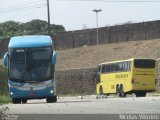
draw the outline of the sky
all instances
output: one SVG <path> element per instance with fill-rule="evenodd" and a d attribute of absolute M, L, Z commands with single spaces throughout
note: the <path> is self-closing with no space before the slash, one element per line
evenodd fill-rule
<path fill-rule="evenodd" d="M 158 2 L 104 2 L 108 0 L 94 0 L 96 1 L 89 0 L 91 1 L 83 0 L 79 1 L 73 0 L 50 0 L 50 18 L 51 24 L 59 24 L 64 26 L 67 31 L 80 30 L 86 28 L 90 29 L 91 28 L 96 28 L 96 13 L 91 10 L 96 9 L 102 9 L 102 11 L 98 13 L 98 21 L 99 27 L 112 26 L 112 25 L 123 24 L 129 21 L 134 22 L 132 23 L 139 22 L 156 20 L 160 20 L 160 1 Z M 26 22 L 30 21 L 34 19 L 39 19 L 47 21 L 47 13 L 46 0 L 1 0 L 0 3 L 0 23 L 11 20 L 18 22 Z"/>

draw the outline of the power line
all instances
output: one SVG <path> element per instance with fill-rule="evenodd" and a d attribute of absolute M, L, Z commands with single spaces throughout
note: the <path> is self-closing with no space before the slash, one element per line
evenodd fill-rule
<path fill-rule="evenodd" d="M 34 4 L 32 5 L 27 5 L 23 6 L 15 7 L 10 8 L 0 9 L 0 11 L 4 11 L 11 10 L 24 8 L 32 6 L 35 7 L 33 6 L 37 7 L 35 6 L 46 5 L 44 4 Z"/>
<path fill-rule="evenodd" d="M 89 1 L 96 2 L 118 2 L 116 3 L 121 2 L 126 3 L 133 2 L 137 3 L 135 2 L 140 3 L 149 3 L 160 2 L 159 0 L 55 0 L 58 1 L 74 1 L 72 2 L 82 1 L 91 2 Z"/>
<path fill-rule="evenodd" d="M 21 8 L 10 9 L 6 10 L 0 10 L 0 13 L 4 13 L 15 12 L 25 10 L 32 10 L 30 8 L 34 9 L 39 8 L 46 7 L 46 5 L 32 5 L 34 6 L 29 6 Z"/>
<path fill-rule="evenodd" d="M 37 4 L 38 3 L 39 5 L 38 1 L 33 1 L 35 2 L 29 2 L 25 3 L 17 4 L 13 6 L 4 7 L 0 7 L 0 9 L 7 9 L 20 7 L 30 5 Z M 43 1 L 44 1 L 45 0 L 43 0 Z"/>
<path fill-rule="evenodd" d="M 4 7 L 0 7 L 0 9 L 13 8 L 17 7 L 22 6 L 30 5 L 37 4 L 38 1 L 33 1 L 35 2 L 29 2 L 25 3 L 17 4 L 13 6 Z"/>
<path fill-rule="evenodd" d="M 35 0 L 34 2 L 31 2 L 19 4 L 12 6 L 8 7 L 0 8 L 0 13 L 4 13 L 15 12 L 23 10 L 27 10 L 28 8 L 28 11 L 31 7 L 32 9 L 46 7 L 46 3 L 39 3 L 38 1 L 38 4 Z"/>

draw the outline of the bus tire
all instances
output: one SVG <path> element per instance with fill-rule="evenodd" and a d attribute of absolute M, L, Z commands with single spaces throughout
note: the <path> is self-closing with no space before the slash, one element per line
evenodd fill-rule
<path fill-rule="evenodd" d="M 135 93 L 136 95 L 136 97 L 146 97 L 146 92 L 139 92 Z"/>
<path fill-rule="evenodd" d="M 123 85 L 121 85 L 120 90 L 120 97 L 126 97 L 126 92 L 125 94 Z"/>
<path fill-rule="evenodd" d="M 22 103 L 25 103 L 23 104 L 27 103 L 27 99 L 22 99 Z"/>
<path fill-rule="evenodd" d="M 106 96 L 109 96 L 111 94 L 107 93 Z"/>
<path fill-rule="evenodd" d="M 51 97 L 47 97 L 46 100 L 47 103 L 52 103 L 57 102 L 57 96 L 53 96 Z"/>
<path fill-rule="evenodd" d="M 101 85 L 99 88 L 99 95 L 103 95 L 103 87 Z"/>
<path fill-rule="evenodd" d="M 142 92 L 141 95 L 141 97 L 146 97 L 146 92 Z"/>
<path fill-rule="evenodd" d="M 136 97 L 140 97 L 140 93 L 138 91 L 136 94 L 135 92 Z"/>
<path fill-rule="evenodd" d="M 120 88 L 118 84 L 116 87 L 116 93 L 119 98 L 120 96 Z"/>
<path fill-rule="evenodd" d="M 57 96 L 54 96 L 54 102 L 57 102 Z"/>
<path fill-rule="evenodd" d="M 12 98 L 13 105 L 14 104 L 20 104 L 21 103 L 21 99 L 16 98 Z"/>

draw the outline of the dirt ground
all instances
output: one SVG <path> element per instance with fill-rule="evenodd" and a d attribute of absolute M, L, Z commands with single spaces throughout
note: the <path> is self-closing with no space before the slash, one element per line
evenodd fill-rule
<path fill-rule="evenodd" d="M 134 58 L 153 58 L 157 59 L 160 58 L 160 39 L 153 39 L 155 40 L 139 41 L 135 41 L 118 43 L 110 44 L 105 44 L 96 46 L 87 46 L 73 49 L 61 50 L 57 50 L 57 60 L 56 69 L 58 70 L 62 70 L 74 68 L 85 68 L 97 66 L 98 64 L 109 61 L 120 60 Z"/>

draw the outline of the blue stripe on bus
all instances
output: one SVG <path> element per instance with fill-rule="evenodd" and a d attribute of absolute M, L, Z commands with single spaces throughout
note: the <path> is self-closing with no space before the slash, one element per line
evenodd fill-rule
<path fill-rule="evenodd" d="M 46 36 L 41 35 L 37 36 L 24 36 L 12 37 L 10 41 L 8 46 L 10 47 L 8 48 L 26 48 L 39 47 L 52 46 L 52 38 L 51 40 L 50 36 Z"/>
<path fill-rule="evenodd" d="M 45 97 L 43 98 L 48 97 L 55 95 L 52 93 L 51 94 L 51 90 L 53 90 L 53 86 L 51 87 L 49 87 L 45 89 L 39 90 L 32 90 L 34 91 L 28 90 L 19 90 L 15 88 L 10 88 L 9 92 L 10 91 L 11 94 L 12 91 L 13 94 L 12 95 L 10 94 L 11 99 L 12 98 L 29 98 L 27 99 L 36 98 L 41 98 Z"/>

